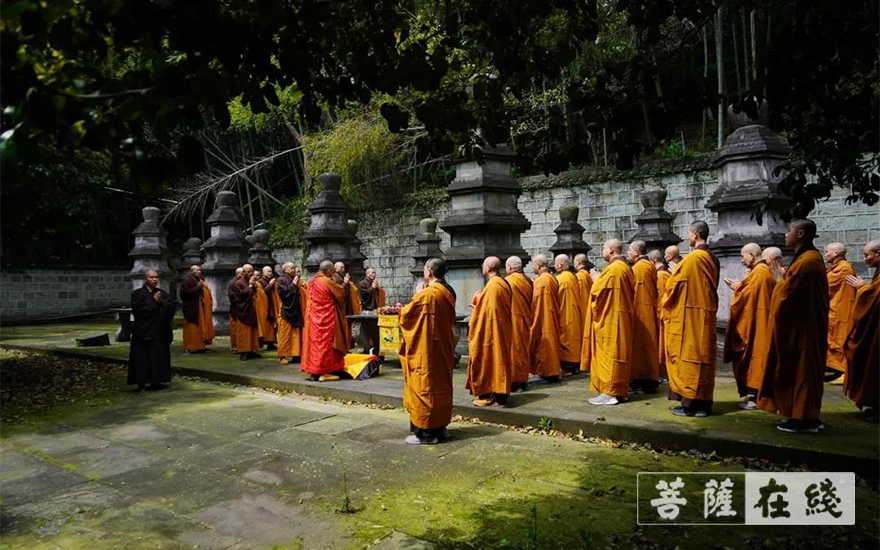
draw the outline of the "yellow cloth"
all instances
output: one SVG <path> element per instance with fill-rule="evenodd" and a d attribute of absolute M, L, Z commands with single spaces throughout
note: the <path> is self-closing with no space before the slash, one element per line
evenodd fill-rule
<path fill-rule="evenodd" d="M 530 345 L 530 327 L 532 320 L 532 300 L 533 288 L 532 281 L 522 273 L 513 273 L 504 278 L 511 285 L 512 295 L 511 311 L 512 323 L 511 351 L 512 365 L 511 383 L 526 383 L 529 376 L 529 370 L 531 362 Z"/>
<path fill-rule="evenodd" d="M 512 325 L 512 315 L 511 311 L 512 293 L 510 285 L 500 276 L 492 276 L 488 280 L 470 317 L 468 339 L 468 376 L 466 387 L 476 397 L 492 394 L 510 394 L 512 381 L 512 359 L 511 355 Z"/>
<path fill-rule="evenodd" d="M 828 269 L 827 274 L 829 293 L 828 350 L 826 366 L 841 372 L 846 372 L 846 359 L 844 353 L 844 344 L 853 324 L 853 312 L 856 296 L 856 289 L 845 282 L 847 276 L 855 276 L 855 272 L 849 262 L 843 260 L 838 262 Z"/>
<path fill-rule="evenodd" d="M 533 314 L 530 331 L 530 356 L 532 360 L 530 367 L 530 373 L 545 377 L 560 376 L 559 329 L 559 313 L 558 282 L 548 271 L 540 275 L 533 283 L 532 310 Z"/>
<path fill-rule="evenodd" d="M 770 306 L 772 293 L 776 283 L 771 270 L 766 263 L 760 262 L 750 271 L 735 290 L 731 301 L 729 318 L 725 335 L 723 361 L 732 363 L 732 368 L 741 396 L 746 396 L 747 389 L 758 390 L 762 383 L 770 347 Z"/>
<path fill-rule="evenodd" d="M 632 358 L 633 332 L 633 321 L 634 277 L 632 271 L 624 260 L 613 260 L 602 272 L 591 288 L 591 390 L 618 397 L 626 396 L 628 391 Z"/>
<path fill-rule="evenodd" d="M 867 407 L 876 408 L 880 407 L 880 277 L 875 276 L 873 281 L 858 289 L 853 315 L 853 326 L 845 346 L 845 353 L 848 363 L 844 391 L 856 404 L 859 408 Z"/>
<path fill-rule="evenodd" d="M 670 390 L 688 399 L 713 400 L 714 391 L 717 341 L 716 317 L 718 300 L 717 296 L 718 270 L 711 255 L 706 250 L 694 249 L 677 264 L 668 281 L 662 303 L 664 320 L 666 361 Z"/>
<path fill-rule="evenodd" d="M 657 316 L 657 271 L 652 262 L 646 258 L 639 258 L 632 267 L 634 281 L 633 320 L 633 343 L 632 362 L 630 374 L 631 380 L 645 380 L 656 381 L 660 378 L 659 365 L 659 332 Z"/>
<path fill-rule="evenodd" d="M 659 368 L 659 376 L 667 379 L 668 375 L 666 364 L 665 347 L 665 330 L 662 312 L 662 302 L 664 295 L 667 281 L 671 275 L 669 269 L 664 268 L 657 271 L 657 281 L 658 297 L 656 306 L 658 323 L 658 346 Z"/>
<path fill-rule="evenodd" d="M 453 329 L 455 321 L 455 296 L 439 282 L 434 282 L 415 295 L 410 303 L 403 308 L 400 315 L 400 327 L 403 341 L 399 355 L 404 376 L 404 406 L 408 411 L 411 423 L 419 429 L 432 429 L 443 427 L 451 422 L 453 397 L 453 383 L 454 351 L 456 339 Z"/>
<path fill-rule="evenodd" d="M 811 248 L 798 254 L 787 270 L 783 279 L 777 282 L 772 295 L 770 317 L 771 343 L 763 382 L 758 395 L 758 407 L 800 420 L 818 420 L 821 409 L 824 379 L 825 362 L 827 357 L 828 289 L 825 265 L 821 255 L 817 250 Z"/>
<path fill-rule="evenodd" d="M 278 291 L 277 283 L 273 288 L 275 296 L 277 329 L 277 345 L 278 349 L 277 354 L 279 358 L 290 357 L 300 357 L 302 352 L 302 328 L 298 327 L 294 327 L 283 318 L 282 313 L 283 306 Z M 298 285 L 299 299 L 299 303 L 303 319 L 306 320 L 306 289 L 305 284 L 301 280 Z"/>
<path fill-rule="evenodd" d="M 573 273 L 569 271 L 563 271 L 557 275 L 559 302 L 559 349 L 560 361 L 580 364 L 583 333 L 583 322 L 581 284 Z"/>
<path fill-rule="evenodd" d="M 254 305 L 257 317 L 258 333 L 261 342 L 265 344 L 276 342 L 274 322 L 269 319 L 269 306 L 267 293 L 260 282 L 258 281 L 255 286 Z"/>

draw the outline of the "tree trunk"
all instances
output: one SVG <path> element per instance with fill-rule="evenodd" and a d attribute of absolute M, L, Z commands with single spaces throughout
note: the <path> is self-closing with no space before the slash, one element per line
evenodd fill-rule
<path fill-rule="evenodd" d="M 702 29 L 702 30 L 704 61 L 703 73 L 704 81 L 707 87 L 708 69 L 708 36 L 705 24 Z M 706 113 L 707 108 L 704 104 L 702 108 L 702 124 L 701 147 L 705 147 L 706 143 L 707 111 Z"/>
<path fill-rule="evenodd" d="M 720 149 L 723 143 L 724 133 L 724 120 L 723 115 L 724 93 L 724 70 L 723 47 L 723 8 L 719 8 L 716 14 L 715 31 L 716 61 L 718 96 L 717 110 L 718 114 L 717 123 L 717 147 Z"/>
<path fill-rule="evenodd" d="M 736 17 L 731 17 L 730 21 L 731 25 L 733 42 L 733 47 L 734 57 L 737 88 L 737 92 L 738 96 L 742 96 L 742 82 L 740 74 L 739 49 L 738 45 L 736 23 Z M 744 55 L 745 57 L 745 50 Z"/>
<path fill-rule="evenodd" d="M 304 184 L 300 194 L 304 197 L 310 189 L 312 184 L 309 170 L 307 154 L 308 154 L 303 138 L 301 134 L 290 120 L 285 116 L 283 120 L 288 131 L 295 142 L 301 148 L 303 179 Z"/>
<path fill-rule="evenodd" d="M 746 91 L 751 94 L 751 82 L 750 65 L 748 49 L 749 47 L 749 38 L 745 12 L 743 7 L 740 11 L 742 28 L 742 39 L 744 58 L 745 80 Z"/>
<path fill-rule="evenodd" d="M 752 76 L 752 81 L 757 83 L 757 64 L 756 33 L 755 10 L 751 10 L 750 15 L 751 46 Z"/>

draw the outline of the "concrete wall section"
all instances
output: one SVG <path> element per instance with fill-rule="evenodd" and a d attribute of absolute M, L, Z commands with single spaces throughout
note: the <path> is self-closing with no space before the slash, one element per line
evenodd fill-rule
<path fill-rule="evenodd" d="M 80 270 L 26 269 L 0 272 L 0 316 L 4 322 L 61 317 L 103 311 L 117 307 L 126 307 L 130 304 L 131 286 L 128 270 Z M 167 280 L 159 283 L 167 288 Z"/>

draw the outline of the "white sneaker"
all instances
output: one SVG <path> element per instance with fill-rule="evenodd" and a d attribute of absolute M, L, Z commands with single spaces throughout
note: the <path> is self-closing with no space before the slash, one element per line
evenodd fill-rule
<path fill-rule="evenodd" d="M 589 403 L 595 405 L 615 405 L 619 403 L 618 398 L 602 393 L 600 395 L 595 397 L 588 400 Z"/>
<path fill-rule="evenodd" d="M 405 438 L 405 443 L 413 445 L 433 445 L 438 443 L 439 441 L 437 437 L 424 438 L 420 438 L 415 435 L 410 435 Z"/>
<path fill-rule="evenodd" d="M 756 410 L 757 406 L 755 402 L 748 400 L 742 402 L 738 404 L 738 408 L 744 410 Z"/>

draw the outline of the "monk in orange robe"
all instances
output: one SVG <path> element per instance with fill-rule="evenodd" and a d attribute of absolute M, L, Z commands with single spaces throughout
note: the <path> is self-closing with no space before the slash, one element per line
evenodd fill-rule
<path fill-rule="evenodd" d="M 591 390 L 600 394 L 588 400 L 592 405 L 615 405 L 626 400 L 631 377 L 630 373 L 633 356 L 633 337 L 635 281 L 633 273 L 622 254 L 622 243 L 617 239 L 610 239 L 603 244 L 603 257 L 609 264 L 600 272 L 593 270 L 594 283 L 591 288 Z"/>
<path fill-rule="evenodd" d="M 776 426 L 780 431 L 791 433 L 817 433 L 825 427 L 820 420 L 823 391 L 823 376 L 827 355 L 828 312 L 829 308 L 827 275 L 822 256 L 813 246 L 816 230 L 815 223 L 810 220 L 795 220 L 790 223 L 785 238 L 787 247 L 794 249 L 795 255 L 782 280 L 777 283 L 771 298 L 770 315 L 771 342 L 764 379 L 757 398 L 759 408 L 771 412 L 778 412 L 790 418 Z"/>
<path fill-rule="evenodd" d="M 269 266 L 265 266 L 262 270 L 261 274 L 256 280 L 256 284 L 255 305 L 257 314 L 259 329 L 259 336 L 261 345 L 265 345 L 267 350 L 272 350 L 276 349 L 275 320 L 275 308 L 272 298 L 273 294 L 269 286 L 274 277 L 273 269 Z"/>
<path fill-rule="evenodd" d="M 555 256 L 554 265 L 557 275 L 559 303 L 559 346 L 560 366 L 562 371 L 566 376 L 579 372 L 583 331 L 583 321 L 581 285 L 574 273 L 570 269 L 570 258 L 564 254 Z"/>
<path fill-rule="evenodd" d="M 243 276 L 243 271 L 242 267 L 238 267 L 235 271 L 234 279 L 229 284 L 227 290 L 227 296 L 230 304 L 228 320 L 229 320 L 229 328 L 230 346 L 232 353 L 237 353 L 237 336 L 238 332 L 236 326 L 237 321 L 232 313 L 233 289 L 236 281 Z"/>
<path fill-rule="evenodd" d="M 235 320 L 235 329 L 236 348 L 241 360 L 246 360 L 261 357 L 256 351 L 260 349 L 258 323 L 254 297 L 257 284 L 253 266 L 246 264 L 242 266 L 242 276 L 234 281 L 230 293 L 230 309 Z"/>
<path fill-rule="evenodd" d="M 708 224 L 697 220 L 688 227 L 688 241 L 693 250 L 676 265 L 668 281 L 662 302 L 665 334 L 665 345 L 669 384 L 669 399 L 681 401 L 681 407 L 672 409 L 676 416 L 704 417 L 711 414 L 714 392 L 717 342 L 717 328 L 716 319 L 718 300 L 717 291 L 720 269 L 716 259 L 710 254 L 707 242 L 709 234 Z"/>
<path fill-rule="evenodd" d="M 868 283 L 855 276 L 848 276 L 845 282 L 857 290 L 856 302 L 853 314 L 853 326 L 845 345 L 845 356 L 847 360 L 847 374 L 844 387 L 845 392 L 864 413 L 864 418 L 871 422 L 878 422 L 880 406 L 880 275 L 880 240 L 875 240 L 866 244 L 863 251 L 866 264 L 875 270 L 872 280 Z"/>
<path fill-rule="evenodd" d="M 845 374 L 846 368 L 846 360 L 843 349 L 847 337 L 852 327 L 853 320 L 852 315 L 855 302 L 856 289 L 845 282 L 848 276 L 855 276 L 855 271 L 850 263 L 846 259 L 846 247 L 843 243 L 835 242 L 825 246 L 824 258 L 829 265 L 827 272 L 829 291 L 828 355 L 826 362 L 826 367 L 830 374 L 825 376 L 826 381 L 838 380 L 838 383 L 844 383 L 839 378 Z"/>
<path fill-rule="evenodd" d="M 529 370 L 534 376 L 529 378 L 529 383 L 554 383 L 559 381 L 560 374 L 559 327 L 559 310 L 558 282 L 549 271 L 547 255 L 538 254 L 532 257 L 533 270 L 537 277 L 533 283 L 532 310 L 532 319 L 530 331 L 530 355 L 532 362 Z"/>
<path fill-rule="evenodd" d="M 531 362 L 530 347 L 530 328 L 532 320 L 532 303 L 533 287 L 532 282 L 523 272 L 523 264 L 521 258 L 512 256 L 506 260 L 505 270 L 508 275 L 504 278 L 510 285 L 512 292 L 511 312 L 512 322 L 511 353 L 512 368 L 511 381 L 511 392 L 518 393 L 526 390 Z"/>
<path fill-rule="evenodd" d="M 632 393 L 656 393 L 660 378 L 659 365 L 659 332 L 657 320 L 657 271 L 653 263 L 647 256 L 647 244 L 641 240 L 631 242 L 628 251 L 628 256 L 631 263 L 634 279 L 633 322 L 631 380 L 630 384 Z"/>
<path fill-rule="evenodd" d="M 496 257 L 487 257 L 482 264 L 482 273 L 487 279 L 481 295 L 470 316 L 468 336 L 468 376 L 466 387 L 475 398 L 473 402 L 475 406 L 482 407 L 500 405 L 506 405 L 511 390 L 512 380 L 512 290 L 509 283 L 500 276 L 500 259 Z"/>
<path fill-rule="evenodd" d="M 278 357 L 281 364 L 288 364 L 292 361 L 299 361 L 302 349 L 302 332 L 304 324 L 306 309 L 306 288 L 300 285 L 300 279 L 295 266 L 292 262 L 287 262 L 282 265 L 282 275 L 275 280 L 274 288 L 277 296 L 278 307 L 276 316 L 277 324 Z"/>
<path fill-rule="evenodd" d="M 410 444 L 435 444 L 448 437 L 446 426 L 451 422 L 453 401 L 453 370 L 455 362 L 454 351 L 457 338 L 454 333 L 456 296 L 452 288 L 445 282 L 446 264 L 442 259 L 432 258 L 427 261 L 424 268 L 424 276 L 427 286 L 413 297 L 411 302 L 402 309 L 400 316 L 400 325 L 402 341 L 399 355 L 404 376 L 404 406 L 409 414 L 411 435 L 404 440 Z"/>
<path fill-rule="evenodd" d="M 741 281 L 730 278 L 724 278 L 725 284 L 734 291 L 730 305 L 730 311 L 724 341 L 723 362 L 731 363 L 740 396 L 744 401 L 737 406 L 744 410 L 756 410 L 756 396 L 763 380 L 767 358 L 770 348 L 770 309 L 771 297 L 776 281 L 771 270 L 762 259 L 760 246 L 755 243 L 748 243 L 741 250 L 741 263 L 750 271 Z"/>
<path fill-rule="evenodd" d="M 777 247 L 766 247 L 762 253 L 762 257 L 767 264 L 773 274 L 776 281 L 780 280 L 784 277 L 786 269 L 783 259 L 781 249 Z"/>
<path fill-rule="evenodd" d="M 586 255 L 581 253 L 576 255 L 574 259 L 575 274 L 580 284 L 581 296 L 581 304 L 582 322 L 583 330 L 581 340 L 581 346 L 580 369 L 583 372 L 589 372 L 590 358 L 590 337 L 591 325 L 590 312 L 591 308 L 590 301 L 592 278 L 589 272 L 591 266 Z"/>
<path fill-rule="evenodd" d="M 338 376 L 333 373 L 344 370 L 344 358 L 349 349 L 346 333 L 345 304 L 345 290 L 333 280 L 333 263 L 325 259 L 319 265 L 319 271 L 307 284 L 307 307 L 303 339 L 301 370 L 310 374 L 310 380 L 324 382 L 338 380 Z"/>
<path fill-rule="evenodd" d="M 213 302 L 210 289 L 203 279 L 200 265 L 194 265 L 190 267 L 190 272 L 180 284 L 179 291 L 182 304 L 183 320 L 183 345 L 184 353 L 204 353 L 207 345 L 211 344 L 214 336 L 213 318 L 212 314 Z"/>
<path fill-rule="evenodd" d="M 665 336 L 664 325 L 662 315 L 662 302 L 665 291 L 667 281 L 671 275 L 670 271 L 665 261 L 664 254 L 657 250 L 652 250 L 648 252 L 648 257 L 653 263 L 657 273 L 657 301 L 656 305 L 658 332 L 658 363 L 659 381 L 662 383 L 668 381 L 668 375 L 666 366 L 665 349 Z"/>

